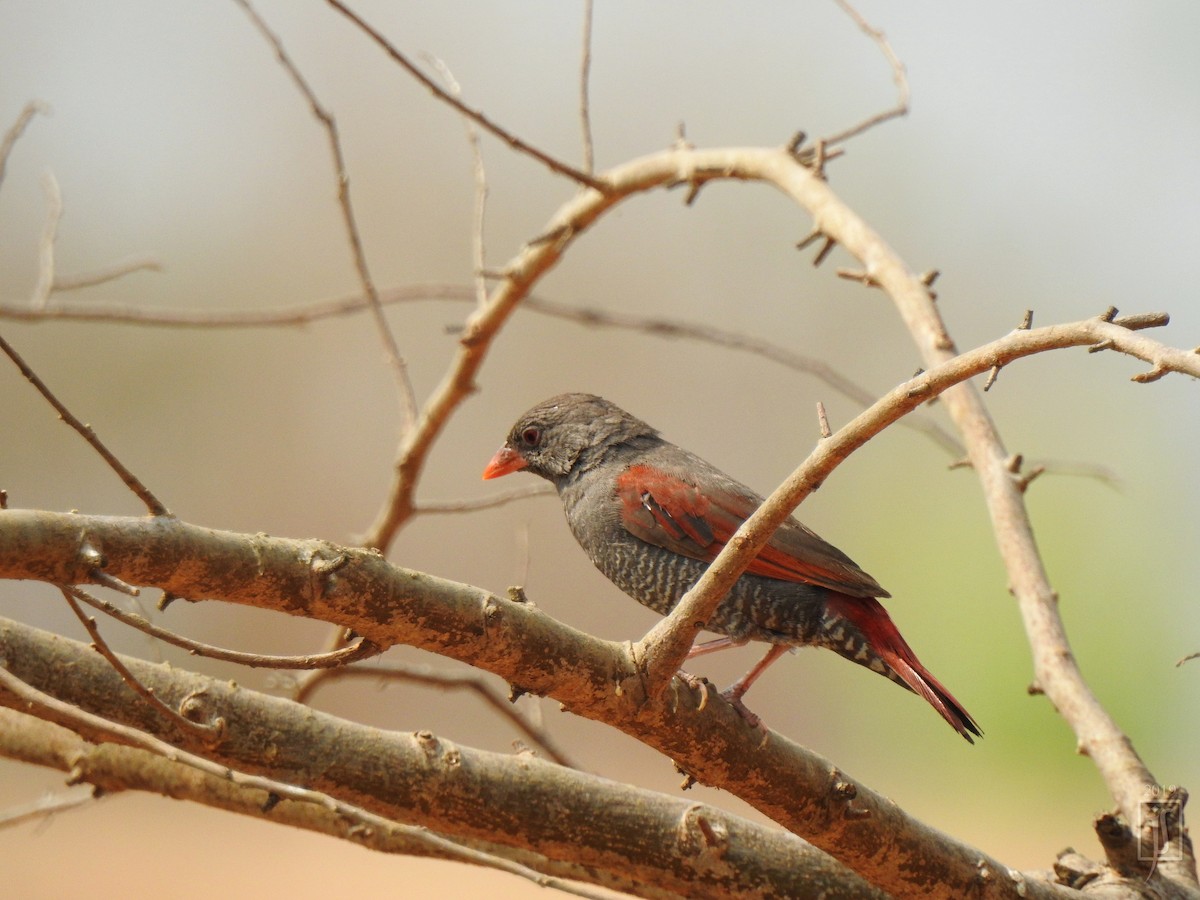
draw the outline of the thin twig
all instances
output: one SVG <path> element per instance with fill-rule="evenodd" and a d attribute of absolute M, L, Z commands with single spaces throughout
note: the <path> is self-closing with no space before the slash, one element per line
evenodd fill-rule
<path fill-rule="evenodd" d="M 47 170 L 43 175 L 41 181 L 46 202 L 46 218 L 38 249 L 38 278 L 29 305 L 35 309 L 44 308 L 54 288 L 55 276 L 55 256 L 58 226 L 63 212 L 63 204 L 60 186 L 52 171 Z"/>
<path fill-rule="evenodd" d="M 592 47 L 592 35 L 594 7 L 593 0 L 584 0 L 583 9 L 583 28 L 580 67 L 580 115 L 583 156 L 583 170 L 590 175 L 594 173 L 594 145 L 591 125 L 589 92 L 590 88 L 590 74 Z"/>
<path fill-rule="evenodd" d="M 115 263 L 103 268 L 74 275 L 56 275 L 53 286 L 54 292 L 62 292 L 93 287 L 125 276 L 138 271 L 162 272 L 163 268 L 160 262 L 151 257 L 140 257 Z"/>
<path fill-rule="evenodd" d="M 475 194 L 472 231 L 472 256 L 476 301 L 477 305 L 482 306 L 487 302 L 488 290 L 486 259 L 485 232 L 488 191 L 487 175 L 478 131 L 470 117 L 463 116 L 464 127 L 471 152 Z M 444 61 L 437 57 L 426 56 L 449 85 L 453 97 L 461 98 L 461 87 Z"/>
<path fill-rule="evenodd" d="M 409 840 L 428 846 L 440 856 L 497 869 L 529 880 L 541 886 L 553 887 L 580 896 L 602 900 L 610 896 L 555 877 L 544 875 L 518 863 L 466 846 L 421 827 L 398 823 L 341 800 L 329 794 L 261 776 L 241 772 L 176 747 L 149 734 L 91 713 L 37 690 L 15 676 L 0 663 L 0 687 L 20 700 L 24 711 L 91 735 L 98 734 L 118 743 L 129 745 L 240 787 L 264 791 L 268 803 L 285 800 L 314 805 L 333 812 L 357 828 L 391 834 L 404 834 Z"/>
<path fill-rule="evenodd" d="M 293 699 L 301 703 L 309 703 L 317 689 L 335 680 L 362 679 L 409 682 L 447 690 L 467 690 L 473 692 L 497 713 L 512 724 L 527 738 L 541 749 L 550 760 L 567 767 L 580 768 L 554 742 L 547 733 L 522 715 L 510 701 L 479 676 L 468 673 L 440 672 L 426 666 L 405 666 L 397 664 L 382 666 L 358 666 L 347 668 L 322 670 L 319 677 L 306 680 L 295 692 Z"/>
<path fill-rule="evenodd" d="M 190 720 L 158 698 L 153 691 L 141 684 L 105 642 L 98 629 L 95 620 L 83 612 L 75 597 L 76 589 L 60 585 L 60 590 L 72 611 L 84 626 L 93 641 L 92 645 L 118 673 L 126 684 L 162 715 L 183 731 L 199 736 L 205 740 L 211 740 L 221 734 L 225 727 L 224 719 L 219 717 L 212 722 L 198 722 Z"/>
<path fill-rule="evenodd" d="M 608 188 L 604 182 L 557 159 L 529 144 L 494 122 L 480 111 L 470 107 L 447 92 L 417 67 L 379 32 L 339 0 L 327 0 L 328 4 L 349 20 L 380 47 L 385 53 L 432 93 L 435 97 L 469 118 L 517 151 L 538 161 L 553 171 L 604 194 Z"/>
<path fill-rule="evenodd" d="M 52 817 L 61 813 L 97 803 L 101 798 L 92 791 L 87 789 L 47 795 L 38 800 L 0 810 L 0 829 L 12 827 L 31 821 L 38 821 Z"/>
<path fill-rule="evenodd" d="M 823 402 L 817 401 L 816 407 L 817 411 L 819 430 L 822 439 L 826 439 L 832 436 L 832 432 L 830 426 L 826 410 Z"/>
<path fill-rule="evenodd" d="M 8 159 L 16 143 L 20 138 L 35 115 L 48 113 L 48 107 L 36 101 L 30 101 L 22 110 L 12 125 L 8 128 L 0 142 L 0 185 L 3 185 Z"/>
<path fill-rule="evenodd" d="M 889 120 L 907 115 L 910 102 L 910 90 L 904 64 L 896 54 L 882 31 L 874 27 L 846 0 L 835 0 L 839 7 L 851 17 L 860 30 L 874 41 L 890 65 L 897 90 L 897 102 L 893 107 L 869 117 L 857 124 L 825 138 L 824 142 L 828 145 L 839 144 Z"/>
<path fill-rule="evenodd" d="M 336 120 L 332 113 L 322 105 L 315 93 L 286 51 L 281 41 L 247 0 L 233 0 L 244 10 L 260 33 L 272 47 L 281 65 L 307 102 L 313 115 L 318 119 L 326 133 L 337 185 L 337 196 L 354 264 L 365 295 L 369 298 L 372 315 L 396 383 L 402 415 L 402 432 L 411 428 L 417 413 L 416 399 L 407 367 L 393 332 L 385 317 L 366 257 L 351 198 L 349 176 Z"/>
<path fill-rule="evenodd" d="M 0 335 L 0 348 L 14 363 L 25 377 L 42 395 L 58 413 L 61 419 L 79 433 L 121 479 L 142 501 L 153 516 L 171 516 L 170 512 L 144 484 L 103 444 L 90 426 L 79 421 L 51 391 L 10 344 Z"/>
<path fill-rule="evenodd" d="M 139 615 L 121 609 L 109 602 L 93 596 L 83 589 L 68 588 L 73 596 L 125 624 L 154 638 L 184 649 L 193 655 L 225 661 L 249 667 L 285 670 L 311 670 L 336 668 L 377 655 L 382 651 L 369 641 L 360 637 L 352 643 L 329 652 L 296 656 L 282 656 L 246 653 L 218 647 L 193 640 L 156 625 Z"/>
<path fill-rule="evenodd" d="M 536 484 L 510 490 L 486 497 L 456 500 L 434 501 L 423 501 L 415 504 L 415 511 L 425 514 L 450 514 L 479 511 L 503 506 L 518 500 L 542 496 L 552 496 L 555 492 L 551 486 Z"/>

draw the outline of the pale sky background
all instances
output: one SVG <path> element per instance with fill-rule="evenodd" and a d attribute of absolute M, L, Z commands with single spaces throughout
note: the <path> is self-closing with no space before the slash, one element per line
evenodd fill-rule
<path fill-rule="evenodd" d="M 1193 2 L 965 4 L 863 0 L 859 9 L 887 34 L 911 77 L 912 114 L 855 140 L 830 169 L 831 185 L 917 269 L 940 268 L 939 305 L 963 349 L 1007 333 L 1031 307 L 1038 325 L 1120 311 L 1169 310 L 1173 324 L 1155 336 L 1176 347 L 1200 346 L 1200 303 L 1193 275 L 1200 237 L 1200 6 Z M 178 308 L 275 308 L 356 291 L 324 135 L 265 43 L 234 2 L 8 2 L 0 3 L 0 128 L 33 98 L 52 106 L 15 148 L 0 194 L 0 304 L 23 303 L 33 289 L 44 205 L 38 178 L 53 170 L 67 204 L 57 249 L 60 271 L 71 274 L 148 253 L 165 267 L 78 295 L 79 299 Z M 830 654 L 806 651 L 779 662 L 748 697 L 767 721 L 921 817 L 1020 868 L 1048 868 L 1064 846 L 1099 855 L 1089 821 L 1111 805 L 1093 768 L 1044 699 L 1028 698 L 1029 656 L 973 477 L 920 435 L 896 428 L 853 456 L 799 512 L 894 593 L 889 608 L 917 653 L 983 725 L 987 738 L 970 748 L 918 700 Z M 182 519 L 210 527 L 349 542 L 370 523 L 388 483 L 398 421 L 393 387 L 370 321 L 363 317 L 280 331 L 187 331 L 0 321 L 1 332 Z M 1044 476 L 1028 493 L 1036 531 L 1084 672 L 1162 782 L 1199 786 L 1198 661 L 1176 669 L 1178 658 L 1200 649 L 1196 382 L 1176 376 L 1136 386 L 1137 362 L 1075 349 L 1008 367 L 987 400 L 1011 452 L 1105 465 L 1122 479 L 1119 491 L 1084 477 Z M 697 147 L 783 144 L 795 130 L 828 135 L 894 102 L 891 74 L 876 48 L 832 2 L 728 4 L 597 2 L 591 86 L 597 161 L 601 168 L 668 146 L 680 121 Z M 537 292 L 563 302 L 695 321 L 745 332 L 824 359 L 878 395 L 910 375 L 920 360 L 884 296 L 834 278 L 840 252 L 819 269 L 793 247 L 810 222 L 777 193 L 757 186 L 715 184 L 687 208 L 680 190 L 629 201 L 578 242 Z M 856 408 L 820 382 L 744 354 L 627 332 L 593 330 L 521 312 L 494 348 L 472 397 L 441 440 L 419 493 L 424 500 L 483 496 L 497 489 L 477 477 L 514 418 L 535 401 L 567 389 L 602 393 L 759 490 L 768 491 L 805 456 L 816 438 L 814 402 L 824 400 L 835 428 Z M 217 886 L 229 897 L 439 890 L 443 896 L 545 896 L 539 888 L 499 874 L 373 855 L 342 843 L 151 797 L 115 797 L 90 810 L 3 834 L 0 864 L 13 897 L 208 897 Z M 473 177 L 462 124 L 322 2 L 263 2 L 259 6 L 340 126 L 371 272 L 380 286 L 470 281 Z M 545 150 L 577 162 L 580 3 L 542 2 L 355 3 L 353 7 L 414 58 L 430 53 L 449 65 L 469 102 Z M 404 531 L 390 556 L 398 563 L 499 591 L 519 580 L 546 613 L 611 639 L 636 639 L 654 619 L 598 575 L 571 541 L 556 501 L 543 498 L 468 517 L 421 518 Z M 138 515 L 139 504 L 5 363 L 0 366 L 0 482 L 13 506 Z M 515 736 L 467 698 L 352 685 L 318 694 L 319 707 L 398 731 L 429 730 L 466 745 L 506 750 Z M 487 137 L 487 264 L 499 268 L 574 193 L 574 186 Z M 525 699 L 585 769 L 678 795 L 671 762 L 619 734 Z M 308 652 L 323 636 L 319 626 L 212 604 L 174 605 L 161 621 L 198 638 L 261 652 Z M 427 301 L 389 313 L 422 401 L 443 376 L 465 306 Z M 0 614 L 82 637 L 54 592 L 36 585 L 0 585 Z M 0 762 L 0 809 L 59 788 L 59 774 Z M 119 650 L 231 676 L 104 623 Z M 750 649 L 705 660 L 694 669 L 726 684 L 758 658 Z M 687 796 L 756 817 L 730 796 L 699 788 Z M 279 689 L 279 679 L 240 670 L 232 676 L 257 689 Z M 395 657 L 444 664 L 413 650 Z"/>

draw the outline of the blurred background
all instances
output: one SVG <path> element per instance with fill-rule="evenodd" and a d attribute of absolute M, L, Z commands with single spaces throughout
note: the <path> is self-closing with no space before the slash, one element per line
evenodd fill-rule
<path fill-rule="evenodd" d="M 1093 316 L 1114 304 L 1124 313 L 1169 310 L 1173 323 L 1153 336 L 1177 347 L 1200 345 L 1200 298 L 1190 275 L 1199 242 L 1200 6 L 1190 2 L 967 5 L 861 0 L 859 10 L 886 33 L 911 78 L 912 114 L 854 140 L 829 170 L 832 186 L 918 270 L 940 268 L 939 305 L 960 348 L 1003 336 L 1032 308 L 1035 326 Z M 64 196 L 56 265 L 66 275 L 149 254 L 164 267 L 62 299 L 176 309 L 240 310 L 289 306 L 356 293 L 358 286 L 340 217 L 325 134 L 247 16 L 230 0 L 183 4 L 9 0 L 0 7 L 0 129 L 31 99 L 50 105 L 14 149 L 0 194 L 0 304 L 23 305 L 34 290 L 45 207 L 40 178 L 51 170 Z M 922 818 L 1020 868 L 1047 868 L 1066 845 L 1098 856 L 1090 819 L 1111 805 L 1102 783 L 1046 700 L 1029 697 L 1030 657 L 973 476 L 920 433 L 895 427 L 857 453 L 799 511 L 805 522 L 848 552 L 892 592 L 891 611 L 913 647 L 981 723 L 987 738 L 970 748 L 918 699 L 826 652 L 800 652 L 775 665 L 748 698 L 765 720 Z M 352 542 L 371 522 L 388 486 L 400 422 L 393 383 L 370 319 L 361 315 L 298 328 L 195 330 L 0 320 L 0 327 L 38 372 L 184 520 L 215 528 Z M 1120 481 L 1047 474 L 1027 494 L 1036 530 L 1082 669 L 1160 781 L 1200 786 L 1197 662 L 1174 664 L 1200 648 L 1196 384 L 1176 375 L 1147 386 L 1129 382 L 1141 363 L 1080 348 L 1009 366 L 987 398 L 1010 452 L 1104 466 Z M 668 147 L 681 121 L 696 146 L 781 145 L 797 130 L 829 135 L 895 102 L 890 69 L 875 46 L 833 2 L 730 4 L 686 2 L 596 4 L 590 100 L 598 168 Z M 885 297 L 834 277 L 839 251 L 819 270 L 793 245 L 811 226 L 802 212 L 764 186 L 712 184 L 690 208 L 679 190 L 626 202 L 577 243 L 537 293 L 572 305 L 682 319 L 742 332 L 824 360 L 878 395 L 912 374 L 920 359 Z M 837 428 L 858 409 L 821 382 L 745 353 L 631 332 L 587 328 L 520 311 L 494 347 L 472 396 L 438 443 L 418 493 L 422 501 L 479 498 L 529 479 L 483 484 L 478 474 L 520 411 L 555 392 L 580 389 L 606 395 L 755 488 L 770 491 L 813 447 L 819 399 Z M 0 859 L 11 896 L 175 897 L 326 896 L 331 883 L 346 892 L 434 888 L 449 896 L 543 896 L 531 883 L 449 864 L 379 857 L 346 844 L 155 797 L 127 796 L 2 835 Z M 262 2 L 257 6 L 340 125 L 364 245 L 377 284 L 470 283 L 474 182 L 463 124 L 324 3 Z M 442 59 L 472 104 L 538 147 L 578 162 L 581 4 L 558 2 L 360 2 L 352 6 L 407 54 Z M 469 515 L 421 517 L 400 534 L 393 561 L 497 591 L 518 582 L 546 613 L 609 639 L 636 639 L 654 620 L 593 570 L 568 534 L 556 500 L 544 497 Z M 0 480 L 11 506 L 137 516 L 140 505 L 7 363 L 0 365 Z M 428 730 L 470 746 L 507 751 L 516 735 L 468 697 L 354 683 L 319 692 L 316 706 L 396 731 Z M 486 136 L 488 265 L 500 268 L 576 188 Z M 529 697 L 520 702 L 585 769 L 678 795 L 671 761 L 612 731 Z M 202 640 L 260 652 L 305 653 L 324 640 L 323 626 L 209 602 L 174 605 L 156 620 Z M 441 381 L 468 305 L 429 300 L 388 311 L 421 401 Z M 0 584 L 0 614 L 83 638 L 57 593 L 36 584 Z M 101 626 L 115 648 L 283 692 L 286 679 L 194 660 L 108 622 Z M 62 775 L 0 761 L 0 809 L 61 789 Z M 706 657 L 693 668 L 723 685 L 758 659 L 754 649 Z M 687 796 L 759 818 L 730 796 L 698 787 Z M 454 666 L 418 651 L 394 650 L 392 659 Z"/>

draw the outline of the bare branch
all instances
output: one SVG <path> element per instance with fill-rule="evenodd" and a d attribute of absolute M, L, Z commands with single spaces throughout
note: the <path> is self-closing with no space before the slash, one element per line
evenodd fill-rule
<path fill-rule="evenodd" d="M 508 603 L 466 587 L 462 597 L 449 585 L 435 597 L 422 594 L 438 590 L 438 580 L 426 575 L 406 577 L 397 585 L 386 563 L 375 554 L 319 547 L 319 553 L 346 559 L 337 577 L 338 602 L 331 606 L 324 589 L 314 591 L 307 567 L 290 576 L 272 566 L 295 567 L 298 559 L 314 559 L 317 552 L 278 539 L 256 538 L 242 560 L 214 559 L 201 551 L 187 577 L 200 579 L 212 597 L 270 606 L 292 614 L 327 618 L 359 632 L 383 647 L 398 639 L 467 661 L 567 703 L 573 711 L 606 721 L 667 753 L 695 777 L 729 790 L 896 893 L 910 893 L 907 854 L 934 855 L 947 866 L 939 876 L 948 884 L 975 885 L 982 853 L 938 840 L 934 851 L 921 826 L 906 819 L 895 807 L 855 784 L 856 832 L 884 829 L 895 852 L 882 864 L 873 850 L 881 836 L 848 842 L 844 827 L 828 833 L 828 813 L 823 802 L 816 821 L 796 805 L 796 793 L 784 801 L 769 786 L 809 771 L 816 776 L 798 795 L 821 797 L 829 764 L 809 757 L 774 733 L 752 730 L 728 705 L 709 701 L 703 717 L 697 717 L 699 701 L 676 680 L 670 696 L 646 696 L 646 680 L 634 668 L 622 670 L 622 648 L 574 633 L 572 649 L 549 648 L 549 622 L 522 603 Z M 634 658 L 650 663 L 649 681 L 668 670 L 680 610 L 693 607 L 682 631 L 690 645 L 690 619 L 704 619 L 705 590 L 720 600 L 723 577 L 731 582 L 802 496 L 813 489 L 851 452 L 905 413 L 994 365 L 1050 349 L 1093 344 L 1102 339 L 1137 352 L 1145 338 L 1098 318 L 1011 334 L 931 368 L 895 389 L 818 447 L 799 470 L 751 518 L 677 610 L 635 647 Z M 158 559 L 179 560 L 180 547 L 147 548 L 146 542 L 168 537 L 161 528 L 146 534 L 136 528 L 137 520 L 100 522 L 76 516 L 63 520 L 65 546 L 76 546 L 75 529 L 86 528 L 126 568 L 117 573 L 132 583 L 152 583 L 166 590 L 188 592 L 176 564 L 166 571 L 146 569 Z M 44 551 L 53 554 L 52 514 L 11 511 L 4 514 L 12 524 L 36 514 Z M 19 577 L 31 560 L 4 552 L 5 529 L 0 529 L 0 577 Z M 218 538 L 206 529 L 204 535 L 187 533 L 186 542 Z M 41 560 L 38 577 L 54 572 Z M 998 862 L 983 862 L 991 871 L 1004 871 Z M 485 630 L 477 629 L 481 604 Z"/>
<path fill-rule="evenodd" d="M 260 33 L 272 47 L 281 65 L 305 99 L 325 131 L 329 145 L 337 188 L 337 196 L 355 267 L 365 295 L 369 298 L 371 312 L 397 386 L 402 417 L 402 432 L 410 429 L 416 417 L 416 400 L 405 360 L 402 356 L 394 334 L 384 315 L 377 291 L 371 275 L 353 207 L 350 191 L 350 181 L 337 124 L 333 114 L 321 104 L 313 90 L 286 51 L 281 41 L 247 0 L 233 0 L 244 10 Z"/>
<path fill-rule="evenodd" d="M 1142 800 L 1158 786 L 1130 741 L 1088 686 L 1073 655 L 1035 539 L 1021 491 L 1006 466 L 1009 456 L 978 390 L 969 384 L 944 393 L 943 402 L 967 444 L 969 461 L 978 475 L 1012 593 L 1016 598 L 1033 654 L 1036 682 L 1073 730 L 1081 750 L 1092 759 L 1127 822 L 1136 822 Z M 956 349 L 926 284 L 908 268 L 887 243 L 820 182 L 808 186 L 815 197 L 804 205 L 814 211 L 823 231 L 835 237 L 864 266 L 894 302 L 926 365 L 932 370 L 955 359 Z M 1103 315 L 1083 326 L 1096 337 L 1091 343 L 1110 342 L 1114 348 L 1167 370 L 1200 376 L 1200 356 L 1169 348 L 1119 326 Z M 1037 329 L 1010 334 L 1010 340 L 1021 343 L 1046 330 Z"/>
<path fill-rule="evenodd" d="M 822 401 L 817 401 L 817 411 L 819 430 L 820 435 L 823 440 L 832 436 L 832 432 L 830 427 L 826 410 Z"/>
<path fill-rule="evenodd" d="M 150 491 L 100 440 L 91 426 L 81 423 L 50 390 L 9 343 L 0 336 L 0 348 L 14 363 L 25 377 L 58 413 L 61 419 L 79 433 L 131 490 L 147 507 L 152 516 L 171 516 L 170 512 Z"/>
<path fill-rule="evenodd" d="M 21 699 L 27 711 L 37 711 L 54 721 L 72 728 L 100 735 L 196 770 L 208 776 L 231 782 L 240 787 L 266 793 L 265 807 L 272 807 L 284 799 L 323 808 L 361 829 L 382 832 L 405 831 L 407 839 L 432 845 L 442 857 L 493 867 L 541 883 L 547 881 L 546 877 L 525 867 L 460 844 L 424 829 L 399 824 L 323 792 L 300 787 L 270 778 L 240 772 L 178 748 L 146 733 L 92 714 L 39 691 L 13 676 L 4 666 L 0 666 L 0 688 Z M 604 895 L 572 885 L 554 884 L 570 893 L 603 900 Z"/>
<path fill-rule="evenodd" d="M 554 301 L 531 294 L 523 300 L 524 309 L 590 327 L 625 329 L 668 339 L 694 340 L 754 355 L 817 378 L 865 409 L 877 396 L 822 360 L 757 337 L 687 320 L 638 315 Z M 275 309 L 257 310 L 234 309 L 194 311 L 165 308 L 152 309 L 130 306 L 54 305 L 35 313 L 24 307 L 0 307 L 0 317 L 22 321 L 61 320 L 156 327 L 241 328 L 301 326 L 327 318 L 358 314 L 370 306 L 367 297 L 356 295 Z M 384 306 L 432 300 L 469 301 L 478 296 L 465 286 L 432 283 L 380 289 L 379 297 Z M 954 435 L 928 415 L 917 413 L 903 418 L 899 424 L 924 435 L 957 460 L 965 456 L 965 447 Z M 1093 478 L 1115 488 L 1120 486 L 1120 479 L 1107 467 L 1078 461 L 1040 460 L 1050 473 Z M 450 501 L 415 504 L 420 511 L 437 512 L 483 508 L 509 502 L 507 492 L 496 501 Z M 527 495 L 512 491 L 514 500 Z M 1090 350 L 1108 349 L 1095 344 Z"/>
<path fill-rule="evenodd" d="M 1056 348 L 1091 345 L 1100 334 L 1134 356 L 1133 348 L 1143 339 L 1116 324 L 1098 318 L 1033 330 L 1022 329 L 974 350 L 947 357 L 944 361 L 892 390 L 837 432 L 820 442 L 808 457 L 733 535 L 703 576 L 679 602 L 671 614 L 662 620 L 635 646 L 634 657 L 643 662 L 652 695 L 664 690 L 687 656 L 696 638 L 729 590 L 783 522 L 812 491 L 817 489 L 845 458 L 891 424 L 934 397 L 947 392 L 976 375 L 1026 356 Z M 1010 487 L 1021 494 L 1007 461 L 1004 465 Z M 1200 374 L 1200 358 L 1195 359 L 1194 370 Z"/>
<path fill-rule="evenodd" d="M 338 0 L 327 0 L 328 4 L 349 20 L 381 48 L 386 54 L 433 94 L 435 98 L 445 103 L 472 120 L 515 150 L 540 162 L 555 173 L 565 176 L 593 190 L 604 192 L 607 188 L 603 181 L 560 161 L 522 140 L 497 124 L 480 111 L 470 107 L 443 89 L 419 69 L 378 31 Z"/>
<path fill-rule="evenodd" d="M 350 841 L 377 852 L 472 862 L 461 853 L 464 847 L 489 857 L 507 860 L 525 869 L 512 873 L 528 878 L 532 872 L 538 884 L 558 888 L 560 878 L 587 880 L 579 866 L 497 843 L 461 836 L 449 844 L 425 839 L 436 834 L 426 829 L 398 826 L 381 830 L 362 826 L 361 821 L 343 819 L 338 812 L 323 805 L 271 797 L 259 789 L 198 771 L 191 766 L 116 743 L 92 744 L 60 725 L 0 707 L 0 756 L 66 771 L 72 783 L 95 785 L 97 794 L 131 790 L 157 793 L 176 800 L 188 800 L 271 823 L 290 826 Z M 664 891 L 642 894 L 660 900 L 675 900 L 680 894 Z M 617 890 L 629 888 L 628 880 L 611 879 L 605 886 Z M 82 799 L 92 802 L 91 794 L 83 792 Z"/>

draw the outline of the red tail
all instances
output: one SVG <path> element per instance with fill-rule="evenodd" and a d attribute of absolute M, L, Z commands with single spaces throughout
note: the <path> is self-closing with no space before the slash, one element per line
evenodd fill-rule
<path fill-rule="evenodd" d="M 923 666 L 893 623 L 884 607 L 876 599 L 830 594 L 826 607 L 855 625 L 867 640 L 870 648 L 915 692 L 922 697 L 959 733 L 969 742 L 974 743 L 972 735 L 983 736 L 978 725 L 947 689 Z"/>

